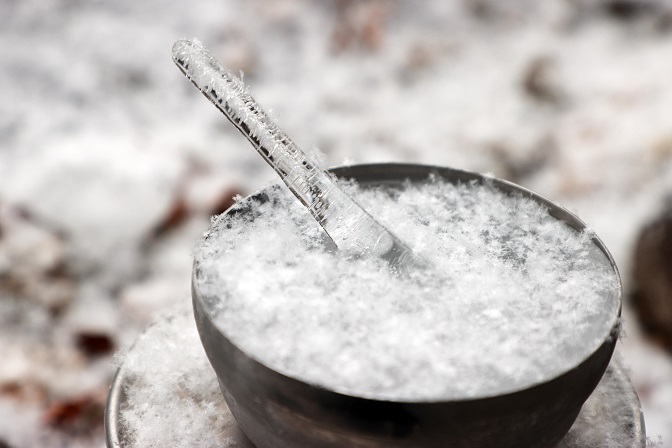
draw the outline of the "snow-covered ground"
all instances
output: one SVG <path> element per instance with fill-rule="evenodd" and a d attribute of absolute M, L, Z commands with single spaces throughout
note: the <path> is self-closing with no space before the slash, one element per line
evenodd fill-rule
<path fill-rule="evenodd" d="M 209 214 L 224 209 L 233 195 L 253 192 L 275 176 L 236 131 L 200 96 L 173 65 L 169 51 L 176 38 L 197 36 L 234 71 L 243 70 L 255 97 L 278 116 L 280 122 L 301 146 L 318 145 L 331 165 L 352 162 L 393 161 L 446 165 L 493 174 L 515 181 L 576 211 L 606 243 L 621 269 L 626 295 L 631 291 L 632 248 L 639 230 L 659 209 L 666 194 L 672 193 L 672 6 L 662 0 L 434 1 L 201 0 L 197 2 L 110 0 L 0 1 L 0 398 L 0 446 L 104 446 L 100 415 L 113 369 L 111 354 L 131 343 L 156 311 L 188 296 L 192 246 L 209 224 Z M 626 334 L 618 349 L 643 402 L 648 434 L 672 448 L 672 358 L 642 338 L 634 315 L 625 307 Z"/>

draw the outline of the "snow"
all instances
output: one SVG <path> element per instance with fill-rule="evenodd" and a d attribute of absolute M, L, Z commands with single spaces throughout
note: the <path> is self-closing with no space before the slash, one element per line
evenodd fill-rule
<path fill-rule="evenodd" d="M 186 448 L 212 447 L 215 439 L 218 446 L 229 446 L 227 432 L 236 423 L 222 400 L 216 377 L 201 347 L 199 338 L 188 308 L 183 305 L 179 305 L 157 317 L 153 325 L 148 328 L 123 358 L 125 397 L 120 410 L 120 424 L 124 429 L 124 442 L 132 446 L 151 448 L 165 447 Z"/>
<path fill-rule="evenodd" d="M 409 401 L 482 397 L 511 392 L 549 379 L 578 365 L 603 342 L 616 325 L 620 303 L 620 281 L 605 255 L 592 243 L 592 232 L 578 232 L 552 217 L 544 207 L 519 195 L 508 196 L 489 185 L 451 184 L 432 176 L 421 186 L 409 184 L 399 191 L 361 190 L 350 184 L 348 192 L 371 213 L 406 240 L 428 266 L 396 278 L 375 256 L 354 258 L 323 243 L 325 236 L 299 203 L 280 186 L 271 189 L 268 202 L 254 205 L 254 212 L 219 217 L 195 252 L 195 286 L 219 329 L 250 356 L 279 371 L 326 388 L 362 396 Z"/>
<path fill-rule="evenodd" d="M 258 100 L 280 118 L 280 123 L 301 147 L 320 146 L 328 165 L 381 161 L 429 163 L 491 173 L 515 181 L 572 209 L 596 231 L 613 254 L 622 273 L 626 299 L 630 291 L 631 249 L 639 230 L 656 211 L 672 188 L 670 137 L 672 33 L 664 29 L 670 1 L 632 2 L 653 5 L 629 19 L 614 18 L 603 1 L 425 1 L 422 6 L 404 1 L 322 2 L 307 0 L 206 0 L 191 4 L 127 0 L 87 2 L 26 0 L 0 3 L 0 264 L 0 287 L 2 372 L 25 372 L 24 396 L 12 394 L 9 378 L 0 383 L 0 439 L 14 448 L 63 446 L 102 446 L 102 427 L 92 428 L 94 435 L 47 429 L 41 417 L 52 403 L 84 393 L 105 391 L 114 369 L 83 357 L 71 341 L 89 306 L 93 315 L 102 312 L 94 297 L 119 305 L 119 317 L 91 321 L 104 332 L 113 324 L 115 347 L 130 344 L 155 312 L 183 298 L 190 282 L 190 250 L 209 223 L 209 202 L 232 188 L 243 194 L 257 190 L 275 176 L 236 132 L 180 75 L 169 58 L 172 43 L 183 36 L 197 36 L 235 73 L 242 69 Z M 649 435 L 672 447 L 672 359 L 641 336 L 625 301 L 626 338 L 618 344 L 643 403 Z M 190 216 L 157 241 L 149 235 L 175 200 L 187 197 Z M 556 95 L 534 96 L 524 87 L 534 61 L 550 60 L 539 82 Z M 7 254 L 26 243 L 37 247 L 6 265 Z M 66 268 L 49 271 L 36 253 L 48 255 Z M 25 287 L 16 291 L 6 281 L 7 275 Z"/>

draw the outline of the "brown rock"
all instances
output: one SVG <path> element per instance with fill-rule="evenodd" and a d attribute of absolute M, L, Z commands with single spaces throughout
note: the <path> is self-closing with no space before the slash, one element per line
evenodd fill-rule
<path fill-rule="evenodd" d="M 43 420 L 46 425 L 56 429 L 72 432 L 87 432 L 91 429 L 102 424 L 104 413 L 104 399 L 102 400 L 96 395 L 89 394 L 66 400 L 54 402 L 48 408 L 43 416 Z"/>
<path fill-rule="evenodd" d="M 218 215 L 224 212 L 229 208 L 235 204 L 235 197 L 240 195 L 241 191 L 234 188 L 231 189 L 225 190 L 213 204 L 209 212 L 211 216 L 212 215 Z"/>
<path fill-rule="evenodd" d="M 47 397 L 47 391 L 44 385 L 31 380 L 27 380 L 12 380 L 0 383 L 0 396 L 1 396 L 22 402 L 41 402 Z M 3 446 L 0 443 L 0 448 Z"/>
<path fill-rule="evenodd" d="M 167 213 L 154 229 L 152 233 L 152 238 L 159 238 L 180 226 L 185 221 L 189 214 L 188 206 L 183 198 L 177 198 L 173 203 Z"/>
<path fill-rule="evenodd" d="M 634 252 L 634 292 L 632 298 L 632 302 L 644 330 L 651 338 L 660 343 L 672 353 L 672 200 L 661 215 L 641 230 Z"/>

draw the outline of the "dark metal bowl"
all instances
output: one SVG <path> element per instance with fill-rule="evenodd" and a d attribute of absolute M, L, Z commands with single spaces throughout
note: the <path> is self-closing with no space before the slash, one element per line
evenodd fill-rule
<path fill-rule="evenodd" d="M 616 359 L 612 358 L 609 366 L 595 390 L 584 404 L 573 426 L 557 448 L 592 448 L 604 446 L 623 448 L 643 448 L 647 447 L 645 425 L 638 397 L 627 375 L 626 368 Z M 143 448 L 133 440 L 133 435 L 125 425 L 121 417 L 127 405 L 127 396 L 132 395 L 154 380 L 150 373 L 152 365 L 148 362 L 143 366 L 147 371 L 137 370 L 130 375 L 125 363 L 120 366 L 110 387 L 105 414 L 106 444 L 107 448 Z M 236 424 L 225 428 L 219 428 L 231 446 L 238 448 L 255 448 L 249 440 L 240 430 Z M 177 412 L 183 411 L 181 407 L 175 407 L 175 391 L 170 384 L 165 383 L 165 394 L 156 396 L 154 402 L 147 403 L 148 406 L 170 407 Z M 194 400 L 202 400 L 227 416 L 231 414 L 222 396 L 205 396 L 195 391 Z M 172 356 L 178 356 L 185 364 L 193 361 L 195 351 L 200 356 L 200 351 L 190 346 L 181 346 L 179 350 L 171 350 Z M 170 339 L 155 339 L 151 341 L 158 350 L 169 350 L 169 346 L 173 348 L 174 341 Z M 192 313 L 170 315 L 170 318 L 189 320 L 193 322 Z M 212 439 L 207 446 L 214 448 L 222 446 L 222 439 Z M 150 426 L 163 423 L 153 421 L 151 414 L 141 423 Z M 133 381 L 136 375 L 143 377 L 147 381 Z M 133 348 L 127 356 L 132 356 Z M 185 402 L 181 406 L 189 406 Z"/>
<path fill-rule="evenodd" d="M 586 400 L 599 382 L 609 363 L 617 339 L 618 329 L 617 323 L 607 338 L 586 359 L 549 381 L 531 385 L 525 389 L 496 396 L 448 401 L 405 402 L 370 399 L 338 393 L 282 374 L 248 356 L 216 327 L 196 286 L 199 270 L 196 264 L 193 271 L 192 294 L 196 324 L 207 355 L 216 373 L 227 404 L 243 431 L 258 448 L 357 447 L 467 447 L 471 448 L 554 447 L 569 430 Z M 344 167 L 331 170 L 339 177 L 356 179 L 362 186 L 397 185 L 407 179 L 413 182 L 425 182 L 431 173 L 450 182 L 488 182 L 506 194 L 519 193 L 547 207 L 551 215 L 579 231 L 587 227 L 575 215 L 540 196 L 514 184 L 475 173 L 440 167 L 402 164 L 376 164 Z M 234 207 L 226 213 L 251 213 L 253 202 L 265 200 L 262 191 Z M 602 242 L 596 236 L 592 241 L 604 254 L 614 270 L 614 277 L 618 284 L 619 316 L 621 295 L 620 280 L 614 261 Z"/>

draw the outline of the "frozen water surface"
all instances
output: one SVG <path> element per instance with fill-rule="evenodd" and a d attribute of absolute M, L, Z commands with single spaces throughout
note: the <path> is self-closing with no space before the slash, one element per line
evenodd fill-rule
<path fill-rule="evenodd" d="M 353 184 L 346 187 L 359 203 L 432 264 L 432 268 L 397 277 L 376 257 L 352 258 L 323 244 L 323 231 L 285 189 L 271 188 L 268 202 L 255 204 L 255 212 L 219 217 L 196 251 L 197 285 L 219 328 L 248 354 L 281 372 L 335 390 L 363 396 L 402 400 L 447 399 L 487 396 L 516 390 L 552 377 L 585 359 L 608 335 L 617 320 L 619 280 L 605 256 L 594 245 L 588 232 L 580 233 L 551 217 L 543 206 L 519 196 L 507 196 L 488 185 L 471 184 L 453 185 L 432 177 L 424 184 L 408 184 L 400 190 L 364 189 Z"/>

